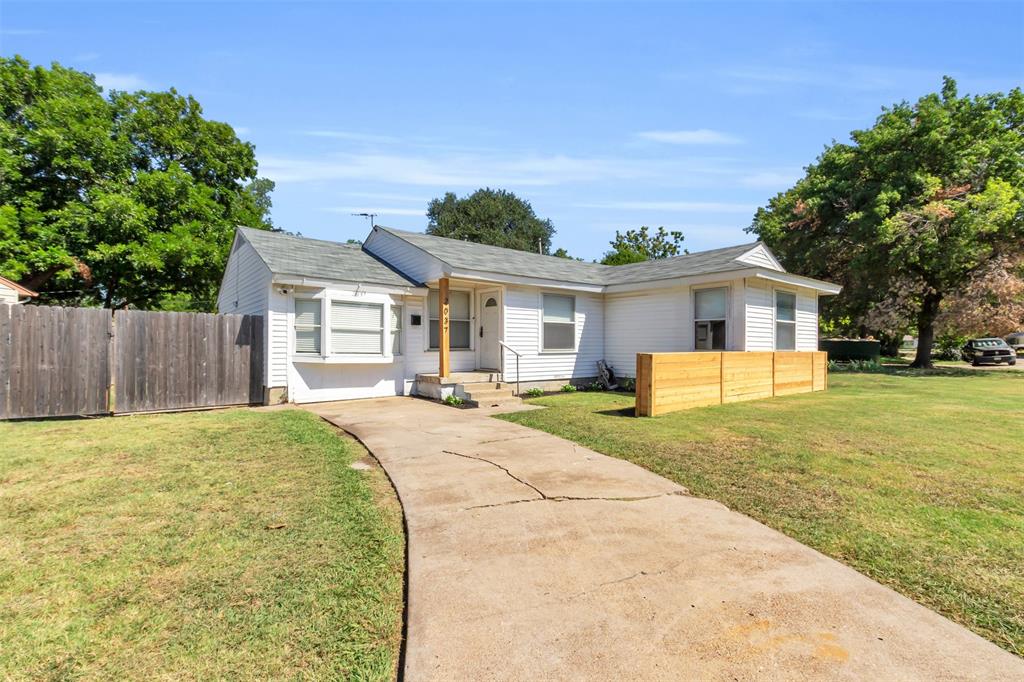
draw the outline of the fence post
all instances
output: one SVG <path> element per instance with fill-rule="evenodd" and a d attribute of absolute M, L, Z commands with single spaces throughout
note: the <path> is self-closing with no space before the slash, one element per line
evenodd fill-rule
<path fill-rule="evenodd" d="M 116 381 L 115 377 L 116 373 L 116 311 L 112 309 L 108 324 L 108 345 L 107 349 L 108 355 L 107 361 L 108 365 L 107 411 L 111 414 L 115 414 L 116 400 Z"/>

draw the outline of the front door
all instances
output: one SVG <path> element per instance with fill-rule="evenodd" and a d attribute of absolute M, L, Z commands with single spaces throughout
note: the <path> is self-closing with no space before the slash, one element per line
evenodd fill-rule
<path fill-rule="evenodd" d="M 479 300 L 481 308 L 479 318 L 480 322 L 479 335 L 480 369 L 501 370 L 501 349 L 498 343 L 500 338 L 501 320 L 500 290 L 484 290 L 480 292 Z"/>

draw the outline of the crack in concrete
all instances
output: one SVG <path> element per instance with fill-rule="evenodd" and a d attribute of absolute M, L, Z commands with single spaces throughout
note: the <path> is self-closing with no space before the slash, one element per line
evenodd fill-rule
<path fill-rule="evenodd" d="M 617 497 L 603 496 L 569 496 L 561 495 L 549 496 L 532 484 L 514 474 L 506 467 L 486 458 L 457 452 L 450 450 L 442 450 L 443 453 L 487 463 L 501 470 L 509 477 L 534 491 L 540 497 L 512 500 L 503 502 L 471 506 L 462 509 L 463 511 L 477 509 L 505 506 L 533 502 L 599 501 L 630 502 L 640 501 L 674 495 L 687 495 L 687 491 L 679 490 L 644 496 L 621 496 Z"/>
<path fill-rule="evenodd" d="M 525 435 L 520 435 L 501 438 L 489 440 L 479 441 L 478 445 L 517 440 L 535 438 L 546 434 L 527 434 Z"/>
<path fill-rule="evenodd" d="M 632 502 L 646 500 L 675 495 L 687 495 L 682 491 L 671 491 L 671 492 L 645 496 L 627 497 L 602 497 L 598 496 L 590 497 L 566 496 L 546 496 L 539 498 L 532 498 L 513 500 L 502 502 L 471 506 L 463 508 L 463 511 L 486 508 L 498 507 L 519 504 L 535 502 L 556 502 L 589 501 Z"/>
<path fill-rule="evenodd" d="M 531 484 L 515 475 L 507 468 L 490 460 L 480 457 L 464 454 L 449 450 L 443 450 L 443 452 L 449 454 L 469 459 L 485 462 L 501 470 L 514 480 L 530 488 L 541 497 L 537 499 L 547 499 L 547 496 L 540 490 Z"/>

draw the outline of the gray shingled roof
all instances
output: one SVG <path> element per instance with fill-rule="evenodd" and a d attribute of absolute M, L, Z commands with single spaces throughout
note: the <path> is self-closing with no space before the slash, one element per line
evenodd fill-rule
<path fill-rule="evenodd" d="M 572 260 L 412 232 L 377 226 L 381 229 L 427 252 L 454 268 L 533 277 L 568 282 L 598 285 L 633 283 L 728 271 L 752 267 L 748 264 L 736 262 L 735 259 L 757 246 L 757 242 L 629 265 L 611 266 Z"/>
<path fill-rule="evenodd" d="M 239 227 L 239 230 L 274 274 L 291 275 L 316 279 L 326 279 L 405 287 L 420 285 L 367 252 L 359 245 L 320 240 L 249 228 Z"/>

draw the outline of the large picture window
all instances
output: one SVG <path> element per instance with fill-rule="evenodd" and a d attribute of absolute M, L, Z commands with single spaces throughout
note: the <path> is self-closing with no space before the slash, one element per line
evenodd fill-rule
<path fill-rule="evenodd" d="M 383 353 L 384 315 L 384 304 L 350 302 L 346 301 L 331 301 L 330 346 L 331 353 L 340 354 L 374 354 L 379 355 Z"/>
<path fill-rule="evenodd" d="M 551 350 L 574 350 L 576 335 L 575 312 L 575 298 L 571 296 L 548 294 L 543 294 L 543 334 L 542 349 L 546 351 Z"/>
<path fill-rule="evenodd" d="M 795 350 L 796 340 L 796 295 L 789 292 L 775 291 L 775 350 Z"/>
<path fill-rule="evenodd" d="M 321 301 L 310 299 L 295 299 L 295 320 L 294 324 L 295 342 L 295 353 L 300 354 L 314 354 L 319 355 L 321 351 Z"/>
<path fill-rule="evenodd" d="M 726 350 L 726 334 L 728 302 L 728 287 L 696 290 L 694 296 L 694 314 L 695 322 L 694 337 L 696 350 Z"/>
<path fill-rule="evenodd" d="M 470 349 L 471 329 L 471 297 L 469 292 L 450 290 L 449 295 L 449 323 L 450 335 L 449 348 L 454 349 Z M 431 290 L 428 295 L 429 327 L 429 349 L 438 349 L 440 344 L 439 337 L 439 291 Z"/>

